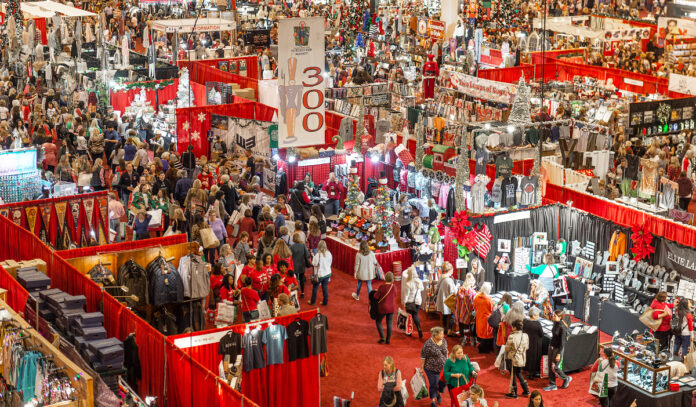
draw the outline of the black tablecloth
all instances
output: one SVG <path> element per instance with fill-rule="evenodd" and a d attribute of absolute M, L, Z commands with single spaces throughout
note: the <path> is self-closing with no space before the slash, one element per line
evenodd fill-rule
<path fill-rule="evenodd" d="M 612 406 L 629 406 L 635 399 L 637 402 L 637 406 L 662 407 L 684 407 L 692 405 L 692 394 L 693 388 L 685 389 L 678 392 L 667 392 L 657 396 L 653 396 L 648 393 L 628 385 L 619 381 L 616 392 L 612 400 Z"/>
<path fill-rule="evenodd" d="M 572 279 L 568 278 L 567 281 L 568 288 L 572 302 L 568 308 L 574 314 L 572 315 L 581 320 L 584 320 L 584 310 L 586 286 L 584 283 L 577 279 Z"/>
<path fill-rule="evenodd" d="M 622 335 L 633 332 L 635 330 L 642 332 L 646 329 L 646 326 L 639 321 L 639 315 L 631 313 L 626 309 L 619 307 L 611 301 L 603 301 L 601 308 L 601 321 L 599 321 L 599 327 L 602 332 L 612 335 L 617 331 Z"/>
<path fill-rule="evenodd" d="M 593 333 L 586 333 L 570 336 L 566 342 L 563 349 L 563 372 L 569 372 L 576 371 L 593 364 L 597 359 L 597 336 L 600 332 L 596 331 Z"/>
<path fill-rule="evenodd" d="M 505 291 L 515 291 L 524 294 L 529 292 L 529 286 L 530 278 L 529 274 L 521 275 L 514 275 L 502 274 L 496 273 L 496 292 Z"/>

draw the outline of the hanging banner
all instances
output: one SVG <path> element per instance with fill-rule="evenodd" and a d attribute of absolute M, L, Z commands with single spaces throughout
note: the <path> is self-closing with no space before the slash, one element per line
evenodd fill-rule
<path fill-rule="evenodd" d="M 665 239 L 659 239 L 660 244 L 658 252 L 658 264 L 669 270 L 677 270 L 682 277 L 686 277 L 693 280 L 696 279 L 696 258 L 693 249 L 668 241 Z"/>
<path fill-rule="evenodd" d="M 517 86 L 512 84 L 488 80 L 456 72 L 448 71 L 441 71 L 442 75 L 450 80 L 452 87 L 462 93 L 478 98 L 501 103 L 511 104 L 517 91 Z"/>
<path fill-rule="evenodd" d="M 105 231 L 109 231 L 108 206 L 108 197 L 102 197 L 98 199 L 99 211 L 101 219 L 98 221 L 99 237 L 99 242 L 101 246 L 109 243 L 106 239 Z"/>
<path fill-rule="evenodd" d="M 264 168 L 263 171 L 263 187 L 268 190 L 273 191 L 275 191 L 275 189 L 276 173 L 272 170 L 268 168 Z"/>
<path fill-rule="evenodd" d="M 72 233 L 72 241 L 79 241 L 80 225 L 80 215 L 81 201 L 78 199 L 70 201 L 70 208 L 73 222 Z"/>
<path fill-rule="evenodd" d="M 73 241 L 68 223 L 66 222 L 62 233 L 58 243 L 60 250 L 65 250 L 70 249 L 73 244 Z"/>
<path fill-rule="evenodd" d="M 12 210 L 12 215 L 11 219 L 16 225 L 21 226 L 22 226 L 22 210 L 19 208 Z"/>
<path fill-rule="evenodd" d="M 670 73 L 669 77 L 668 90 L 670 91 L 682 93 L 687 94 L 696 95 L 696 77 L 689 76 L 672 73 Z"/>
<path fill-rule="evenodd" d="M 658 17 L 658 28 L 657 32 L 660 40 L 659 44 L 664 47 L 664 39 L 666 38 L 670 40 L 676 40 L 688 37 L 692 37 L 696 36 L 696 20 L 686 19 L 680 19 L 668 17 Z"/>
<path fill-rule="evenodd" d="M 278 36 L 279 63 L 278 90 L 280 103 L 279 132 L 279 148 L 321 145 L 325 142 L 324 100 L 325 82 L 324 77 L 325 59 L 324 18 L 320 17 L 283 19 L 279 21 Z"/>
<path fill-rule="evenodd" d="M 32 233 L 34 233 L 36 228 L 36 220 L 38 213 L 38 207 L 29 207 L 25 208 L 27 218 L 29 229 Z"/>
<path fill-rule="evenodd" d="M 37 233 L 39 238 L 44 244 L 49 245 L 51 244 L 48 240 L 48 234 L 47 227 L 44 222 L 42 216 L 38 216 L 38 222 L 39 224 L 37 228 Z M 41 211 L 40 208 L 39 211 Z"/>
<path fill-rule="evenodd" d="M 446 25 L 445 22 L 434 20 L 428 20 L 428 34 L 431 39 L 438 41 L 442 40 L 444 38 Z"/>
<path fill-rule="evenodd" d="M 90 234 L 94 233 L 93 219 L 94 207 L 95 203 L 93 199 L 86 199 L 88 200 L 84 200 L 84 205 L 88 228 L 89 226 L 89 232 Z"/>
<path fill-rule="evenodd" d="M 41 233 L 46 235 L 46 243 L 53 243 L 53 238 L 50 234 L 51 217 L 53 204 L 52 203 L 39 205 L 42 217 L 43 229 Z"/>
<path fill-rule="evenodd" d="M 67 202 L 63 201 L 64 202 L 56 202 L 55 205 L 58 227 L 58 231 L 63 231 L 66 212 L 67 206 Z"/>

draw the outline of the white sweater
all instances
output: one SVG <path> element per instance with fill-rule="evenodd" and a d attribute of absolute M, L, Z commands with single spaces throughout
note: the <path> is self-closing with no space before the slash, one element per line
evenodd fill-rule
<path fill-rule="evenodd" d="M 330 276 L 332 271 L 331 267 L 332 263 L 332 257 L 331 252 L 327 251 L 322 255 L 321 253 L 317 253 L 314 257 L 312 263 L 315 268 L 315 272 L 319 278 L 322 278 Z"/>

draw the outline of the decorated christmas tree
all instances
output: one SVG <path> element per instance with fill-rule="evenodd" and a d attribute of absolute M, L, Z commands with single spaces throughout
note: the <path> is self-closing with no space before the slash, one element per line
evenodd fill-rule
<path fill-rule="evenodd" d="M 379 181 L 379 185 L 375 193 L 375 208 L 374 223 L 381 227 L 383 236 L 391 236 L 392 234 L 393 210 L 389 196 L 389 189 L 387 186 L 387 179 L 383 175 Z"/>
<path fill-rule="evenodd" d="M 465 132 L 461 135 L 460 152 L 457 160 L 456 183 L 455 181 L 456 195 L 458 197 L 463 197 L 465 194 L 464 186 L 469 184 L 470 180 L 469 153 L 469 147 L 466 142 L 467 138 Z M 456 199 L 455 201 L 456 207 L 458 211 L 466 211 L 466 199 Z"/>
<path fill-rule="evenodd" d="M 350 174 L 347 187 L 345 202 L 345 209 L 347 213 L 352 213 L 354 208 L 360 204 L 359 199 L 360 192 L 359 183 L 359 177 L 357 174 L 357 168 L 353 166 L 350 170 Z"/>
<path fill-rule="evenodd" d="M 189 73 L 187 68 L 182 68 L 179 80 L 179 83 L 177 93 L 177 107 L 182 108 L 195 106 L 193 95 L 190 90 Z"/>
<path fill-rule="evenodd" d="M 508 124 L 522 127 L 522 132 L 526 129 L 523 127 L 531 123 L 531 106 L 530 108 L 531 98 L 530 89 L 526 84 L 522 75 L 518 83 L 518 87 L 508 119 Z"/>
<path fill-rule="evenodd" d="M 17 51 L 22 44 L 22 35 L 24 23 L 23 14 L 21 10 L 19 0 L 8 0 L 5 11 L 6 16 L 0 28 L 0 45 L 3 49 L 8 50 L 8 47 L 11 43 L 11 39 L 9 35 L 15 36 L 17 40 L 16 47 Z M 10 24 L 13 29 L 7 29 Z M 14 21 L 10 21 L 13 16 L 15 17 Z"/>

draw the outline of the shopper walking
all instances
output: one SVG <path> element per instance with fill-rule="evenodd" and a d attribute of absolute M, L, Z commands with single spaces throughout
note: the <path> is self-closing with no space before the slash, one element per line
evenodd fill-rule
<path fill-rule="evenodd" d="M 294 268 L 294 270 L 298 280 L 300 291 L 300 297 L 304 299 L 305 278 L 306 266 L 311 263 L 311 257 L 306 245 L 302 242 L 300 232 L 295 232 L 292 237 L 292 245 L 289 247 L 292 254 L 292 261 Z"/>
<path fill-rule="evenodd" d="M 549 386 L 543 389 L 546 391 L 552 391 L 557 390 L 556 381 L 556 375 L 564 381 L 561 388 L 566 389 L 572 380 L 572 377 L 566 375 L 562 370 L 561 356 L 566 337 L 568 327 L 563 319 L 565 315 L 564 310 L 555 310 L 553 317 L 554 324 L 552 330 L 552 337 L 549 344 L 548 355 Z"/>
<path fill-rule="evenodd" d="M 459 387 L 463 386 L 465 390 L 469 390 L 473 381 L 476 377 L 476 373 L 472 364 L 468 356 L 466 356 L 461 345 L 454 345 L 450 354 L 444 365 L 443 375 L 447 384 L 448 389 L 450 393 L 451 407 L 459 407 L 456 395 L 461 392 Z"/>
<path fill-rule="evenodd" d="M 356 292 L 352 293 L 352 296 L 354 300 L 358 301 L 362 285 L 366 283 L 368 293 L 372 291 L 372 281 L 375 277 L 375 271 L 378 264 L 375 254 L 370 250 L 368 242 L 363 240 L 361 241 L 359 251 L 356 253 L 354 271 L 354 276 L 357 280 L 357 285 Z"/>
<path fill-rule="evenodd" d="M 434 327 L 430 329 L 431 336 L 423 345 L 421 352 L 421 368 L 427 377 L 429 386 L 428 388 L 431 401 L 430 407 L 436 407 L 436 404 L 441 404 L 441 394 L 444 390 L 445 384 L 439 380 L 440 373 L 443 369 L 448 356 L 447 343 L 445 339 L 444 330 L 442 327 Z"/>
<path fill-rule="evenodd" d="M 618 384 L 618 372 L 620 367 L 612 349 L 608 347 L 603 348 L 604 358 L 600 358 L 597 363 L 597 371 L 595 376 L 595 380 L 598 384 L 600 390 L 599 399 L 601 407 L 609 407 L 612 405 L 611 401 L 616 391 Z"/>
<path fill-rule="evenodd" d="M 474 299 L 477 294 L 473 287 L 475 286 L 476 281 L 472 273 L 467 273 L 463 283 L 457 293 L 457 302 L 454 313 L 456 322 L 458 323 L 459 331 L 462 337 L 462 345 L 464 345 L 468 342 L 470 342 L 472 346 L 476 346 L 474 327 L 473 323 L 475 318 L 474 305 Z"/>
<path fill-rule="evenodd" d="M 423 337 L 419 316 L 419 312 L 422 302 L 422 296 L 421 294 L 424 288 L 423 284 L 420 279 L 414 266 L 410 266 L 402 275 L 402 281 L 401 300 L 407 313 L 411 315 L 420 339 Z"/>
<path fill-rule="evenodd" d="M 327 306 L 329 297 L 328 286 L 332 271 L 332 254 L 327 249 L 325 241 L 321 241 L 318 245 L 317 253 L 314 257 L 312 263 L 315 275 L 312 280 L 313 287 L 312 292 L 312 296 L 309 302 L 310 305 L 314 305 L 316 301 L 319 286 L 322 286 L 322 294 L 323 298 L 322 305 Z"/>
<path fill-rule="evenodd" d="M 675 313 L 675 317 L 678 321 L 677 326 L 677 332 L 674 333 L 675 339 L 673 353 L 675 357 L 679 357 L 679 351 L 681 348 L 681 355 L 682 359 L 685 358 L 688 353 L 690 345 L 692 333 L 693 333 L 693 316 L 691 313 L 689 305 L 689 300 L 685 298 L 682 298 L 677 305 Z"/>
<path fill-rule="evenodd" d="M 121 201 L 119 201 L 115 192 L 109 192 L 110 199 L 108 204 L 109 228 L 115 232 L 115 237 L 114 242 L 119 243 L 121 242 L 121 219 L 125 214 L 125 209 Z"/>
<path fill-rule="evenodd" d="M 529 339 L 527 334 L 523 333 L 523 323 L 521 319 L 517 319 L 512 322 L 512 332 L 509 336 L 505 345 L 506 358 L 510 360 L 511 372 L 511 379 L 510 390 L 506 397 L 515 399 L 518 397 L 517 392 L 517 382 L 518 380 L 523 391 L 522 396 L 525 397 L 529 396 L 529 388 L 522 374 L 522 370 L 526 362 L 526 355 L 529 345 Z"/>
<path fill-rule="evenodd" d="M 674 307 L 674 303 L 667 303 L 667 293 L 663 291 L 657 293 L 656 297 L 651 303 L 650 308 L 654 310 L 652 317 L 656 320 L 662 318 L 662 322 L 658 328 L 654 333 L 655 338 L 659 340 L 660 351 L 668 349 L 671 337 L 671 327 L 672 311 Z"/>
<path fill-rule="evenodd" d="M 445 262 L 440 280 L 437 287 L 436 296 L 436 311 L 442 315 L 442 324 L 446 331 L 448 336 L 452 336 L 453 312 L 445 303 L 445 301 L 448 297 L 456 292 L 456 287 L 453 278 L 452 279 L 453 269 L 451 263 Z"/>
<path fill-rule="evenodd" d="M 478 353 L 490 353 L 493 349 L 493 330 L 488 323 L 488 319 L 493 311 L 493 301 L 490 296 L 491 286 L 490 282 L 485 282 L 482 286 L 479 292 L 474 299 L 474 306 L 476 313 L 476 335 L 479 342 Z"/>
<path fill-rule="evenodd" d="M 529 317 L 523 321 L 523 332 L 528 335 L 529 343 L 529 347 L 526 353 L 526 362 L 525 369 L 528 375 L 528 379 L 532 380 L 536 378 L 540 377 L 540 369 L 542 358 L 543 329 L 539 320 L 540 310 L 536 307 L 532 307 L 528 312 Z"/>
<path fill-rule="evenodd" d="M 378 379 L 378 390 L 380 393 L 379 407 L 403 407 L 405 404 L 401 393 L 402 381 L 402 376 L 400 371 L 396 369 L 394 361 L 391 356 L 386 356 L 383 362 L 383 368 L 380 373 Z"/>
<path fill-rule="evenodd" d="M 385 282 L 377 289 L 373 295 L 373 299 L 377 301 L 378 305 L 376 324 L 380 339 L 379 339 L 378 343 L 383 343 L 390 344 L 392 329 L 393 316 L 395 311 L 396 288 L 393 283 L 393 272 L 387 272 L 385 276 Z M 386 329 L 387 327 L 386 341 L 382 327 L 382 322 L 386 317 Z"/>

